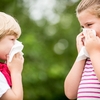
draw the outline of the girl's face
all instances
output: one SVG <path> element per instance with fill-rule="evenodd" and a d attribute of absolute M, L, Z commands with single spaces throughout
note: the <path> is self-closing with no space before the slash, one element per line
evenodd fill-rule
<path fill-rule="evenodd" d="M 0 59 L 5 60 L 7 60 L 7 56 L 9 53 L 12 47 L 13 46 L 16 39 L 14 35 L 8 35 L 4 37 L 0 40 Z"/>
<path fill-rule="evenodd" d="M 80 24 L 82 28 L 86 28 L 93 29 L 96 31 L 96 34 L 99 38 L 100 36 L 100 18 L 97 17 L 97 16 L 90 13 L 88 12 L 90 11 L 85 10 L 83 11 L 79 14 L 77 16 Z"/>

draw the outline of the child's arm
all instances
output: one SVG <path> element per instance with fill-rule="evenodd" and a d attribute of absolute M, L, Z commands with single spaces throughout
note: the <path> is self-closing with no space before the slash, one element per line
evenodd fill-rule
<path fill-rule="evenodd" d="M 79 61 L 77 62 L 76 60 L 73 66 L 72 67 L 72 68 L 66 78 L 64 84 L 65 95 L 70 99 L 75 99 L 77 96 L 78 87 L 80 82 L 83 70 L 84 64 L 85 64 L 85 60 L 81 60 L 83 61 Z M 83 33 L 81 33 L 77 36 L 76 41 L 77 39 L 77 49 L 79 53 L 81 49 L 84 44 L 83 41 L 84 37 Z"/>
<path fill-rule="evenodd" d="M 20 53 L 19 53 L 15 54 L 15 56 L 13 58 L 12 62 L 9 63 L 8 61 L 7 64 L 9 68 L 11 75 L 12 84 L 12 88 L 8 89 L 6 93 L 2 96 L 0 100 L 23 100 L 23 93 L 22 82 L 22 78 L 21 74 L 23 67 L 24 58 L 23 57 Z"/>
<path fill-rule="evenodd" d="M 83 61 L 78 61 L 80 62 L 75 61 L 74 66 L 73 64 L 72 68 L 66 78 L 64 83 L 65 95 L 70 99 L 76 99 L 77 95 L 78 88 L 81 78 L 82 74 L 85 61 L 86 60 L 81 60 Z"/>

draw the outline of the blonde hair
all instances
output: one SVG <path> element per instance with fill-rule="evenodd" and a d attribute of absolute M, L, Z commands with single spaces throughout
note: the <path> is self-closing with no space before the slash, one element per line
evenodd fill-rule
<path fill-rule="evenodd" d="M 0 39 L 6 35 L 15 35 L 17 39 L 18 37 L 19 39 L 19 37 L 21 34 L 21 30 L 19 25 L 15 19 L 11 16 L 3 12 L 0 12 Z"/>
<path fill-rule="evenodd" d="M 87 10 L 92 14 L 97 15 L 95 16 L 100 17 L 100 0 L 81 0 L 76 9 L 76 14 L 78 14 L 85 10 Z"/>

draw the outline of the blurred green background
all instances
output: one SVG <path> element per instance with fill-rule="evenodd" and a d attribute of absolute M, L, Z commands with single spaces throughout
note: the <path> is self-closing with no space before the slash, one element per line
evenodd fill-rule
<path fill-rule="evenodd" d="M 79 32 L 80 31 L 80 27 L 76 17 L 75 10 L 76 7 L 79 1 L 80 0 L 0 0 L 0 11 L 6 12 L 7 13 L 11 15 L 16 19 L 17 19 L 19 24 L 20 24 L 22 30 L 22 34 L 19 40 L 23 42 L 24 46 L 24 51 L 23 49 L 25 60 L 24 67 L 22 75 L 23 75 L 23 80 L 24 96 L 24 100 L 68 100 L 64 93 L 64 82 L 65 78 L 72 66 L 75 59 L 77 55 L 76 46 L 76 36 Z"/>

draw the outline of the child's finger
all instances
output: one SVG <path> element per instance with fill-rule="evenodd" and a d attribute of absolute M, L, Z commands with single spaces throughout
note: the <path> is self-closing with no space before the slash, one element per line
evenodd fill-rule
<path fill-rule="evenodd" d="M 24 58 L 22 53 L 20 52 L 19 52 L 15 54 L 15 58 L 22 60 L 24 63 Z"/>

